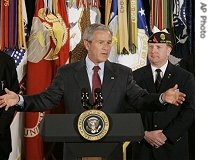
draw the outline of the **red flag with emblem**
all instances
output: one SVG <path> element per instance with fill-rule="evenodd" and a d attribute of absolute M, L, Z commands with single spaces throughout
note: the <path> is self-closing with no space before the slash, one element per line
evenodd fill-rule
<path fill-rule="evenodd" d="M 55 74 L 58 67 L 68 62 L 69 54 L 69 36 L 68 19 L 65 7 L 65 0 L 54 1 L 50 3 L 58 3 L 56 4 L 44 4 L 44 0 L 36 0 L 36 6 L 35 13 L 33 18 L 31 31 L 30 36 L 28 42 L 28 48 L 27 79 L 27 95 L 30 95 L 38 93 L 42 91 L 49 86 Z M 39 133 L 38 125 L 42 119 L 45 113 L 37 112 L 31 112 L 25 114 L 25 160 L 34 160 L 43 159 L 44 157 L 43 141 Z"/>

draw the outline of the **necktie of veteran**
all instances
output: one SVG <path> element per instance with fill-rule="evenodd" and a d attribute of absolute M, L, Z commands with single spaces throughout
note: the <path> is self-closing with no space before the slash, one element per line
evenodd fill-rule
<path fill-rule="evenodd" d="M 155 83 L 156 91 L 157 93 L 159 90 L 162 78 L 161 77 L 160 73 L 162 72 L 161 69 L 156 69 L 155 71 L 157 72 L 156 77 Z"/>
<path fill-rule="evenodd" d="M 97 88 L 101 88 L 101 82 L 98 72 L 100 68 L 99 66 L 94 66 L 93 69 L 92 85 L 92 89 L 93 101 L 95 101 L 95 97 L 94 90 Z"/>

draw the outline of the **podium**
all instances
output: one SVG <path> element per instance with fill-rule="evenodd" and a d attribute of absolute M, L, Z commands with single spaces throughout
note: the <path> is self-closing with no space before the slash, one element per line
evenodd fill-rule
<path fill-rule="evenodd" d="M 102 157 L 105 159 L 111 156 L 115 149 L 120 146 L 123 142 L 128 141 L 141 141 L 144 135 L 144 131 L 142 122 L 140 114 L 136 113 L 125 113 L 121 114 L 106 114 L 109 118 L 110 127 L 108 133 L 102 139 L 95 141 L 89 141 L 83 138 L 79 133 L 77 126 L 78 114 L 49 114 L 45 116 L 40 125 L 40 133 L 45 142 L 64 142 L 64 152 L 68 153 L 72 153 L 78 157 Z"/>

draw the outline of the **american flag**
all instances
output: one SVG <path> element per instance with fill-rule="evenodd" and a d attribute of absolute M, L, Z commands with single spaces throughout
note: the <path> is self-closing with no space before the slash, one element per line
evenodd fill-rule
<path fill-rule="evenodd" d="M 26 50 L 24 49 L 11 49 L 7 48 L 9 49 L 5 49 L 5 52 L 13 58 L 14 58 L 16 65 L 17 66 L 20 64 L 23 59 L 26 52 Z"/>
<path fill-rule="evenodd" d="M 149 35 L 148 30 L 146 19 L 145 12 L 145 10 L 142 0 L 138 0 L 137 3 L 137 26 L 139 29 L 143 29 L 145 30 L 145 34 L 148 35 Z"/>

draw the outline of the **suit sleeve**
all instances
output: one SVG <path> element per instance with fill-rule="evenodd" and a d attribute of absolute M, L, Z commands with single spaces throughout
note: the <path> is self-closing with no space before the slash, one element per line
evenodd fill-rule
<path fill-rule="evenodd" d="M 4 88 L 8 88 L 8 89 L 13 91 L 17 93 L 19 93 L 19 84 L 17 76 L 16 67 L 14 60 L 11 58 L 6 58 L 5 60 L 5 64 L 6 64 L 2 69 L 6 71 L 4 72 L 3 70 L 3 77 L 5 82 L 4 85 L 5 85 Z M 1 122 L 0 129 L 0 134 L 5 133 L 8 129 L 9 131 L 10 124 L 13 118 L 15 110 L 14 107 L 10 107 L 6 112 L 4 108 L 1 108 L 0 113 L 0 124 Z M 0 53 L 3 54 L 5 53 Z"/>
<path fill-rule="evenodd" d="M 130 106 L 126 108 L 126 111 L 129 112 L 139 112 L 143 110 L 150 111 L 161 111 L 165 110 L 166 105 L 161 104 L 159 100 L 160 94 L 149 94 L 146 89 L 144 89 L 137 85 L 135 80 L 133 78 L 132 71 L 131 71 L 128 77 L 127 94 L 127 95 L 129 102 Z"/>
<path fill-rule="evenodd" d="M 44 91 L 38 94 L 27 96 L 29 95 L 25 95 L 23 96 L 24 100 L 24 107 L 18 106 L 16 108 L 17 111 L 27 111 L 29 112 L 34 111 L 38 111 L 40 112 L 52 109 L 52 108 L 57 107 L 61 100 L 63 96 L 64 89 L 63 78 L 63 74 L 61 70 L 59 68 L 58 71 L 51 85 Z"/>

